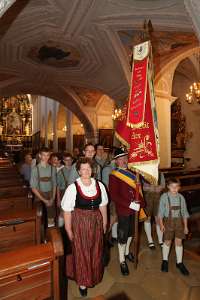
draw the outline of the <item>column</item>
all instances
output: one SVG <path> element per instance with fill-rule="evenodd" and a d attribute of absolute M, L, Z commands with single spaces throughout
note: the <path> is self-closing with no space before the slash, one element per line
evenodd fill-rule
<path fill-rule="evenodd" d="M 171 105 L 176 99 L 176 97 L 171 96 L 167 95 L 164 93 L 160 93 L 156 95 L 156 104 L 158 119 L 159 138 L 160 140 L 160 167 L 163 168 L 167 168 L 171 167 Z"/>
<path fill-rule="evenodd" d="M 48 147 L 48 114 L 47 103 L 47 99 L 45 96 L 43 101 L 45 101 L 45 115 L 44 113 L 45 119 L 45 146 Z"/>
<path fill-rule="evenodd" d="M 56 151 L 54 152 L 58 151 L 58 143 L 57 128 L 57 118 L 58 104 L 55 100 L 53 103 L 53 151 Z"/>
<path fill-rule="evenodd" d="M 72 153 L 73 149 L 73 140 L 72 123 L 72 112 L 70 110 L 66 109 L 66 125 L 67 129 L 66 134 L 66 150 Z"/>

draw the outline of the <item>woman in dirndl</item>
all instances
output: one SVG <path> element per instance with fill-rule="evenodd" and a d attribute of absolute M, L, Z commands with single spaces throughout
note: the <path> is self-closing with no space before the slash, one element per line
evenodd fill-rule
<path fill-rule="evenodd" d="M 80 177 L 73 184 L 69 185 L 63 197 L 61 205 L 64 212 L 65 228 L 72 245 L 72 255 L 67 256 L 66 262 L 67 276 L 77 282 L 81 296 L 87 296 L 87 288 L 93 287 L 101 281 L 103 276 L 103 236 L 106 231 L 107 225 L 107 210 L 108 198 L 106 190 L 103 184 L 92 177 L 92 161 L 87 158 L 82 158 L 77 162 L 76 167 Z"/>

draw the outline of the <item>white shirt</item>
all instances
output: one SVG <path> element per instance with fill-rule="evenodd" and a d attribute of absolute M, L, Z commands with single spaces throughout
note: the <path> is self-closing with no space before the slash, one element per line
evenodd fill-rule
<path fill-rule="evenodd" d="M 61 206 L 64 211 L 70 212 L 74 210 L 77 192 L 76 187 L 74 182 L 73 184 L 69 185 L 65 192 L 65 193 L 62 199 Z M 91 185 L 87 186 L 85 186 L 82 182 L 80 178 L 79 178 L 76 180 L 80 187 L 84 195 L 90 197 L 95 196 L 97 192 L 96 185 L 96 181 L 92 177 L 91 180 L 92 181 Z M 99 182 L 99 186 L 101 191 L 101 195 L 102 201 L 100 205 L 100 206 L 104 206 L 108 204 L 108 198 L 106 190 L 104 186 L 101 182 Z"/>
<path fill-rule="evenodd" d="M 56 167 L 57 174 L 63 167 L 64 169 L 64 165 L 60 165 L 62 166 Z"/>

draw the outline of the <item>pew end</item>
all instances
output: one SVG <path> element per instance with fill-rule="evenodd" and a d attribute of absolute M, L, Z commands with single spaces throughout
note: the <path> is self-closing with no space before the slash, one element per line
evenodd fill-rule
<path fill-rule="evenodd" d="M 11 300 L 28 299 L 32 300 L 35 299 L 49 299 L 60 300 L 59 275 L 59 257 L 63 255 L 63 247 L 60 235 L 57 229 L 52 229 L 49 233 L 49 240 L 47 243 L 38 245 L 30 246 L 0 254 L 0 291 L 1 299 Z"/>

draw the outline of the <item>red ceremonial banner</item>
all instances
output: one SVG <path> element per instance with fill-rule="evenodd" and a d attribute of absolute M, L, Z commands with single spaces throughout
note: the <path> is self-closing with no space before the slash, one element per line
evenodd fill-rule
<path fill-rule="evenodd" d="M 147 76 L 148 62 L 148 57 L 146 57 L 142 60 L 134 61 L 133 65 L 132 76 L 131 88 L 130 92 L 129 103 L 127 121 L 127 125 L 131 127 L 141 127 L 144 122 L 145 107 L 146 99 Z"/>
<path fill-rule="evenodd" d="M 131 88 L 130 95 L 128 103 L 124 106 L 122 115 L 117 124 L 116 129 L 116 136 L 120 141 L 123 144 L 129 149 L 129 167 L 143 175 L 148 180 L 153 183 L 156 183 L 158 178 L 159 150 L 159 137 L 154 93 L 152 73 L 152 65 L 151 61 L 152 59 L 150 42 L 148 41 L 134 47 L 134 60 L 133 62 Z"/>
<path fill-rule="evenodd" d="M 134 163 L 134 165 L 150 162 L 154 161 L 158 159 L 157 149 L 156 138 L 154 130 L 154 124 L 152 111 L 151 104 L 150 93 L 149 88 L 149 84 L 147 84 L 147 88 L 146 101 L 145 109 L 144 122 L 142 126 L 138 128 L 132 128 L 131 133 L 130 141 L 129 158 L 129 163 Z"/>
<path fill-rule="evenodd" d="M 127 103 L 123 106 L 122 110 L 122 114 L 120 118 L 117 122 L 115 134 L 118 139 L 119 139 L 122 144 L 129 148 L 130 146 L 130 141 L 131 133 L 132 129 L 131 128 L 127 126 L 127 117 L 128 103 Z"/>

